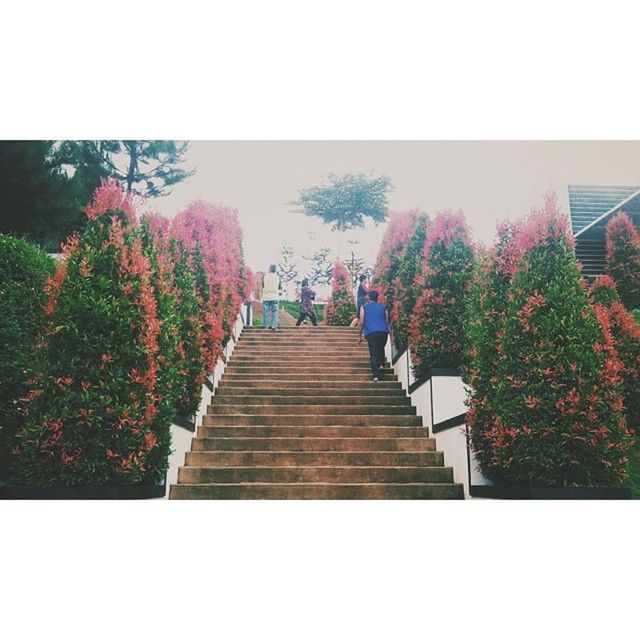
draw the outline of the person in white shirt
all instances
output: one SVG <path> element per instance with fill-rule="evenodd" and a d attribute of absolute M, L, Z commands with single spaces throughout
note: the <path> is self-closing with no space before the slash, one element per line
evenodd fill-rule
<path fill-rule="evenodd" d="M 279 310 L 280 284 L 280 279 L 276 272 L 276 265 L 271 265 L 268 272 L 263 279 L 263 319 L 264 327 L 272 330 L 276 330 L 278 323 Z"/>

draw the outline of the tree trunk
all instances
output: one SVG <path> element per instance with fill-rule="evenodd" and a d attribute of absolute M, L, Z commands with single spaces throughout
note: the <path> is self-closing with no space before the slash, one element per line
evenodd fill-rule
<path fill-rule="evenodd" d="M 134 182 L 137 169 L 137 149 L 136 142 L 134 141 L 130 144 L 126 144 L 130 154 L 130 161 L 126 179 L 127 185 L 127 192 L 132 192 L 132 186 Z"/>

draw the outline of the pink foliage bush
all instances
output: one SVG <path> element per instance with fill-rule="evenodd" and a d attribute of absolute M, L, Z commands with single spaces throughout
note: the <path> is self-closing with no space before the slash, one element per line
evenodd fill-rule
<path fill-rule="evenodd" d="M 606 225 L 606 250 L 607 272 L 616 283 L 621 302 L 629 309 L 640 309 L 640 233 L 626 213 L 620 212 Z"/>
<path fill-rule="evenodd" d="M 229 209 L 201 201 L 196 201 L 191 204 L 173 220 L 172 232 L 191 252 L 199 252 L 202 265 L 206 274 L 206 291 L 201 292 L 206 298 L 207 313 L 203 320 L 204 328 L 204 345 L 208 367 L 212 370 L 220 354 L 223 340 L 229 335 L 241 302 L 246 296 L 248 285 L 242 250 L 242 234 L 236 213 Z"/>

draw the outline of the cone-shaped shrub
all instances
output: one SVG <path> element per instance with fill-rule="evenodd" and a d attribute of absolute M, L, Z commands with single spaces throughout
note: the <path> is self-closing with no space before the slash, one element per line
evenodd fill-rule
<path fill-rule="evenodd" d="M 151 261 L 145 254 L 131 199 L 114 181 L 107 181 L 97 191 L 94 201 L 86 210 L 89 219 L 82 237 L 73 236 L 64 247 L 65 257 L 46 286 L 47 293 L 45 339 L 38 345 L 37 372 L 25 398 L 26 410 L 25 427 L 17 434 L 15 454 L 16 479 L 19 484 L 35 486 L 96 486 L 153 483 L 165 477 L 170 446 L 170 421 L 164 413 L 164 390 L 159 382 L 159 370 L 163 365 L 160 351 L 162 320 L 159 316 Z"/>
<path fill-rule="evenodd" d="M 23 417 L 20 400 L 27 391 L 28 381 L 34 374 L 33 359 L 36 344 L 41 340 L 44 323 L 44 305 L 46 300 L 44 290 L 45 280 L 54 273 L 55 263 L 45 252 L 24 240 L 0 234 L 0 485 L 8 476 L 9 453 L 16 432 L 22 423 Z"/>
<path fill-rule="evenodd" d="M 327 305 L 325 313 L 326 323 L 333 326 L 349 326 L 355 315 L 356 309 L 353 298 L 353 294 L 351 277 L 349 272 L 345 265 L 339 262 L 335 262 L 333 268 L 332 291 L 331 297 Z"/>
<path fill-rule="evenodd" d="M 408 340 L 411 352 L 414 375 L 420 377 L 433 367 L 459 368 L 463 361 L 463 330 L 466 294 L 469 286 L 474 262 L 474 250 L 470 232 L 461 211 L 455 212 L 446 211 L 438 213 L 429 229 L 423 251 L 423 264 L 421 273 L 415 278 L 414 285 L 420 292 L 409 326 Z"/>
<path fill-rule="evenodd" d="M 636 434 L 640 433 L 640 326 L 629 311 L 622 304 L 617 293 L 615 283 L 610 276 L 601 276 L 594 281 L 591 287 L 591 295 L 593 303 L 601 308 L 600 317 L 606 317 L 607 323 L 610 327 L 615 343 L 616 350 L 623 366 L 622 372 L 623 392 L 629 428 Z"/>
<path fill-rule="evenodd" d="M 170 387 L 167 399 L 172 399 L 169 410 L 182 416 L 191 416 L 196 413 L 200 403 L 203 383 L 206 377 L 204 357 L 201 349 L 202 333 L 200 323 L 204 313 L 204 304 L 197 291 L 196 278 L 189 253 L 180 241 L 170 235 L 168 220 L 156 214 L 144 216 L 141 226 L 144 243 L 154 268 L 159 314 L 163 321 L 163 327 L 159 339 L 163 362 L 159 375 L 160 384 L 167 383 Z"/>
<path fill-rule="evenodd" d="M 469 401 L 469 410 L 467 414 L 467 423 L 472 445 L 481 459 L 490 459 L 492 454 L 492 442 L 484 436 L 493 423 L 495 412 L 493 408 L 498 381 L 496 370 L 507 304 L 507 293 L 518 264 L 521 253 L 517 241 L 521 223 L 503 222 L 498 225 L 496 239 L 493 246 L 488 250 L 479 252 L 468 294 L 465 327 L 465 347 L 466 355 L 463 371 L 463 378 L 473 391 Z"/>
<path fill-rule="evenodd" d="M 611 276 L 615 282 L 620 300 L 629 310 L 640 309 L 640 234 L 627 214 L 620 212 L 606 225 L 606 264 L 607 274 Z"/>
<path fill-rule="evenodd" d="M 429 220 L 427 214 L 420 214 L 415 218 L 414 229 L 402 254 L 395 279 L 392 286 L 394 302 L 390 314 L 390 318 L 394 329 L 393 333 L 396 347 L 400 349 L 406 348 L 408 344 L 408 330 L 410 321 L 413 314 L 419 293 L 415 283 L 416 276 L 420 273 L 423 261 L 423 251 L 429 224 Z"/>
<path fill-rule="evenodd" d="M 518 248 L 523 254 L 509 288 L 494 380 L 495 392 L 491 398 L 492 423 L 481 436 L 487 440 L 486 446 L 476 446 L 483 472 L 497 484 L 508 485 L 560 487 L 565 486 L 615 486 L 624 481 L 629 441 L 620 389 L 622 365 L 615 351 L 610 329 L 591 306 L 574 255 L 566 218 L 558 211 L 554 196 L 548 196 L 543 210 L 533 213 L 518 238 Z"/>
<path fill-rule="evenodd" d="M 244 270 L 242 246 L 242 235 L 236 213 L 228 209 L 200 201 L 196 201 L 188 206 L 184 211 L 174 218 L 172 232 L 192 253 L 198 268 L 203 267 L 206 274 L 206 287 L 200 282 L 200 292 L 203 297 L 207 311 L 203 321 L 203 345 L 208 369 L 212 371 L 221 352 L 222 341 L 229 335 L 241 302 L 246 292 L 247 281 Z"/>
<path fill-rule="evenodd" d="M 412 210 L 405 212 L 395 212 L 390 215 L 389 222 L 378 253 L 373 276 L 375 288 L 381 295 L 391 315 L 393 314 L 394 304 L 394 283 L 401 265 L 404 252 L 416 228 L 419 219 L 423 214 L 417 210 Z"/>

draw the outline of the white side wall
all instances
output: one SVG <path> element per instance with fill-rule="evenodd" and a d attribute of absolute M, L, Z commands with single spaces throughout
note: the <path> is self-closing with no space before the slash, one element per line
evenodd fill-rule
<path fill-rule="evenodd" d="M 178 471 L 179 467 L 184 465 L 186 453 L 191 450 L 191 441 L 197 434 L 175 424 L 171 424 L 172 452 L 169 457 L 169 468 L 167 472 L 165 500 L 168 498 L 170 485 L 177 483 Z M 213 372 L 210 377 L 214 385 L 213 393 L 206 385 L 202 386 L 201 402 L 195 417 L 196 427 L 202 424 L 203 417 L 206 413 L 217 386 L 226 368 L 225 362 L 219 357 Z M 240 335 L 244 326 L 246 311 L 243 304 L 243 310 L 238 315 L 232 330 L 233 335 L 237 339 Z M 223 352 L 228 361 L 232 354 L 235 347 L 235 341 L 230 338 Z"/>
<path fill-rule="evenodd" d="M 470 498 L 469 489 L 469 468 L 471 468 L 471 485 L 485 485 L 491 483 L 482 475 L 473 452 L 467 450 L 466 434 L 464 425 L 459 425 L 433 434 L 432 411 L 435 424 L 466 412 L 465 400 L 468 392 L 459 376 L 434 376 L 431 381 L 427 380 L 410 394 L 412 403 L 435 439 L 437 449 L 444 453 L 444 465 L 453 468 L 454 482 L 463 484 L 465 498 Z M 394 370 L 406 392 L 414 380 L 411 369 L 407 375 L 407 364 L 410 360 L 410 353 L 408 349 L 396 362 Z M 433 399 L 431 396 L 433 388 Z"/>

